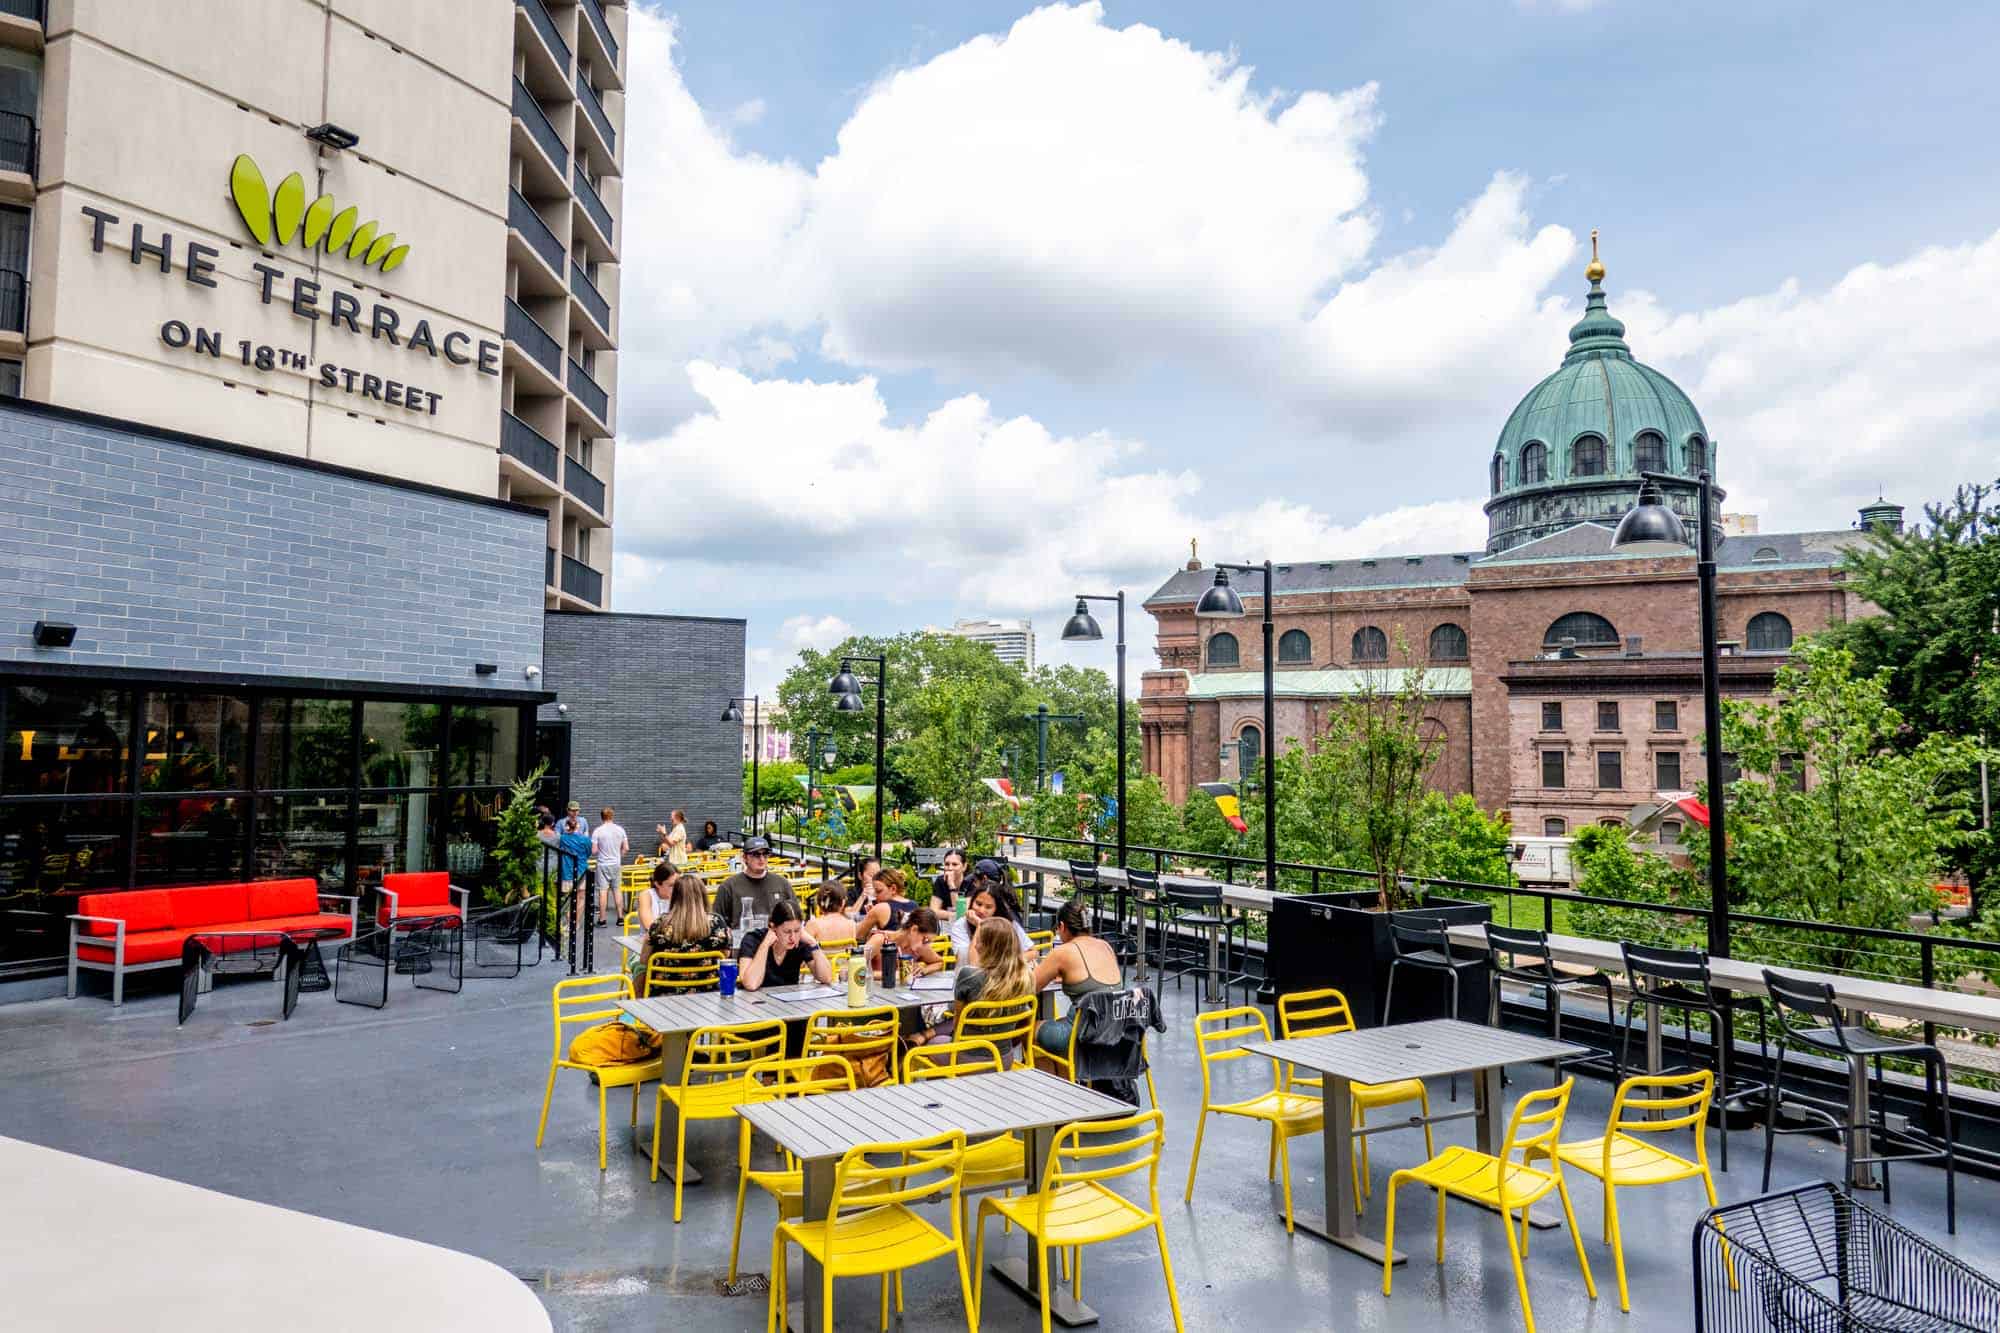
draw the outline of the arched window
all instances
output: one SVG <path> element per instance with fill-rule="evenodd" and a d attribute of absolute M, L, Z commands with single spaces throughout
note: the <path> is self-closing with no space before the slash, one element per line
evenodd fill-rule
<path fill-rule="evenodd" d="M 1261 758 L 1261 728 L 1255 725 L 1246 725 L 1238 735 L 1238 768 L 1237 773 L 1239 780 L 1252 778 L 1259 774 Z"/>
<path fill-rule="evenodd" d="M 1207 650 L 1207 665 L 1212 668 L 1221 667 L 1234 667 L 1239 665 L 1239 645 L 1234 635 L 1226 632 L 1215 633 L 1208 641 Z"/>
<path fill-rule="evenodd" d="M 1469 646 L 1467 634 L 1463 628 L 1455 624 L 1445 623 L 1434 628 L 1430 635 L 1428 657 L 1434 661 L 1463 661 L 1469 657 Z"/>
<path fill-rule="evenodd" d="M 1758 548 L 1752 557 L 1754 562 L 1777 562 L 1782 558 L 1776 548 L 1766 546 Z"/>
<path fill-rule="evenodd" d="M 1643 432 L 1634 441 L 1634 460 L 1636 470 L 1657 472 L 1667 470 L 1666 444 L 1663 437 L 1653 432 Z"/>
<path fill-rule="evenodd" d="M 1374 626 L 1364 626 L 1353 633 L 1351 644 L 1351 659 L 1357 662 L 1386 662 L 1388 658 L 1388 641 L 1383 631 Z"/>
<path fill-rule="evenodd" d="M 1560 817 L 1546 817 L 1544 821 L 1544 836 L 1551 837 L 1559 837 L 1566 836 L 1567 832 L 1566 820 Z"/>
<path fill-rule="evenodd" d="M 1522 449 L 1520 468 L 1520 479 L 1523 484 L 1535 484 L 1547 482 L 1547 447 L 1539 441 L 1531 441 Z"/>
<path fill-rule="evenodd" d="M 1550 625 L 1544 637 L 1544 646 L 1559 647 L 1564 639 L 1572 639 L 1577 647 L 1616 646 L 1620 641 L 1615 626 L 1602 616 L 1587 612 L 1572 612 L 1560 617 Z"/>
<path fill-rule="evenodd" d="M 1706 464 L 1704 440 L 1698 434 L 1688 438 L 1685 448 L 1684 471 L 1689 475 L 1695 475 L 1702 471 Z"/>
<path fill-rule="evenodd" d="M 1577 439 L 1572 446 L 1572 475 L 1581 477 L 1603 475 L 1606 469 L 1604 440 L 1596 435 L 1586 435 Z"/>
<path fill-rule="evenodd" d="M 1793 629 L 1790 621 L 1784 615 L 1774 612 L 1763 612 L 1754 616 L 1749 620 L 1746 632 L 1746 647 L 1751 652 L 1779 652 L 1789 650 L 1793 643 Z"/>
<path fill-rule="evenodd" d="M 1283 663 L 1309 663 L 1312 659 L 1312 650 L 1310 636 L 1302 630 L 1294 629 L 1286 631 L 1280 636 L 1278 644 L 1278 662 Z"/>
<path fill-rule="evenodd" d="M 1504 481 L 1504 460 L 1500 454 L 1496 452 L 1491 463 L 1491 488 L 1493 493 L 1498 494 L 1503 487 Z"/>

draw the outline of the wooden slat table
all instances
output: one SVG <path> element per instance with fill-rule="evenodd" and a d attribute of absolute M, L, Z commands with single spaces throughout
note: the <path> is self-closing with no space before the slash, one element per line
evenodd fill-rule
<path fill-rule="evenodd" d="M 1355 1030 L 1336 1034 L 1252 1043 L 1243 1048 L 1324 1075 L 1324 1224 L 1295 1214 L 1295 1225 L 1380 1265 L 1386 1253 L 1382 1243 L 1359 1234 L 1355 1221 L 1355 1197 L 1350 1163 L 1353 1136 L 1351 1086 L 1414 1078 L 1428 1080 L 1460 1074 L 1474 1075 L 1477 1149 L 1497 1154 L 1506 1137 L 1500 1077 L 1504 1066 L 1520 1063 L 1551 1062 L 1586 1053 L 1587 1048 L 1456 1020 L 1444 1019 Z M 1421 1116 L 1370 1127 L 1368 1132 L 1423 1123 Z M 1466 1117 L 1466 1112 L 1449 1112 L 1429 1117 L 1433 1123 Z M 1400 1251 L 1388 1254 L 1395 1264 L 1405 1261 Z M 1530 1216 L 1536 1226 L 1554 1225 Z"/>
<path fill-rule="evenodd" d="M 1924 988 L 1919 986 L 1789 968 L 1772 968 L 1778 974 L 1831 985 L 1836 1001 L 1847 1011 L 1849 1020 L 1857 1024 L 1868 1013 L 2000 1034 L 2000 997 Z M 1559 934 L 1547 935 L 1549 956 L 1558 961 L 1598 968 L 1614 975 L 1623 974 L 1624 960 L 1619 942 Z M 1747 960 L 1711 958 L 1710 975 L 1715 985 L 1733 992 L 1762 997 L 1768 995 L 1762 975 L 1764 965 Z M 1663 1062 L 1661 1023 L 1658 1008 L 1643 1005 L 1646 1020 L 1645 1047 L 1648 1072 L 1658 1072 Z M 1855 1061 L 1849 1079 L 1849 1122 L 1864 1122 L 1868 1103 L 1866 1071 Z M 1483 950 L 1487 945 L 1483 925 L 1451 926 L 1452 941 Z M 1866 1163 L 1856 1165 L 1852 1184 L 1863 1189 L 1876 1186 L 1874 1167 Z M 1870 1152 L 1866 1130 L 1857 1133 L 1856 1156 Z"/>
<path fill-rule="evenodd" d="M 844 987 L 820 987 L 813 983 L 789 987 L 771 987 L 754 991 L 740 990 L 727 998 L 714 991 L 620 1000 L 617 1007 L 663 1037 L 663 1078 L 678 1079 L 690 1036 L 697 1028 L 772 1020 L 803 1024 L 815 1011 L 847 1009 Z M 871 985 L 868 1005 L 908 1010 L 951 999 L 949 993 L 888 990 Z M 634 1127 L 634 1148 L 650 1152 L 650 1132 Z M 693 1165 L 688 1163 L 682 1184 L 700 1184 L 702 1176 Z M 675 1115 L 671 1102 L 656 1102 L 658 1113 L 672 1119 Z M 674 1125 L 661 1124 L 662 1139 L 672 1136 Z M 669 1163 L 661 1162 L 663 1175 L 673 1176 Z M 824 993 L 838 989 L 839 996 Z"/>
<path fill-rule="evenodd" d="M 1038 1070 L 1019 1069 L 747 1105 L 737 1111 L 758 1131 L 801 1159 L 804 1175 L 804 1217 L 825 1218 L 831 1206 L 837 1165 L 843 1154 L 860 1144 L 924 1138 L 958 1127 L 972 1140 L 1002 1133 L 1021 1133 L 1026 1144 L 1024 1185 L 1032 1190 L 1040 1181 L 1056 1130 L 1078 1121 L 1126 1116 L 1135 1109 L 1126 1103 Z M 822 1329 L 820 1265 L 807 1258 L 801 1290 L 805 1300 L 787 1313 L 790 1326 L 801 1333 Z M 990 1271 L 1031 1301 L 1040 1304 L 1036 1267 L 1018 1256 L 995 1260 Z M 1051 1293 L 1051 1314 L 1068 1327 L 1096 1322 L 1096 1312 L 1058 1291 Z"/>

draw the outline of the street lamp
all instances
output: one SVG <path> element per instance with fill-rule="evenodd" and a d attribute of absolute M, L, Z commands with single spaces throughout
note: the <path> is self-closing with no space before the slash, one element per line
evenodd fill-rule
<path fill-rule="evenodd" d="M 758 832 L 761 826 L 760 755 L 762 743 L 760 717 L 760 700 L 758 696 L 736 696 L 726 705 L 721 716 L 721 722 L 740 724 L 743 719 L 739 704 L 746 701 L 752 702 L 752 778 L 751 793 L 752 833 Z"/>
<path fill-rule="evenodd" d="M 804 812 L 804 819 L 799 831 L 802 841 L 805 831 L 803 824 L 809 824 L 812 817 L 815 769 L 821 758 L 822 750 L 824 745 L 824 767 L 830 771 L 836 758 L 832 735 L 820 733 L 816 728 L 809 728 L 805 737 L 807 772 Z"/>
<path fill-rule="evenodd" d="M 1035 724 L 1037 735 L 1036 770 L 1036 792 L 1043 788 L 1046 763 L 1047 738 L 1049 725 L 1055 722 L 1070 722 L 1081 723 L 1087 720 L 1081 713 L 1053 713 L 1044 702 L 1038 705 L 1035 713 L 1024 716 L 1026 720 Z"/>
<path fill-rule="evenodd" d="M 1127 806 L 1126 773 L 1127 764 L 1125 595 L 1122 590 L 1113 595 L 1078 595 L 1074 613 L 1064 626 L 1061 637 L 1064 642 L 1102 641 L 1102 630 L 1086 604 L 1092 601 L 1113 601 L 1116 606 L 1116 803 L 1117 865 L 1125 866 L 1127 854 Z"/>
<path fill-rule="evenodd" d="M 875 739 L 874 857 L 879 862 L 882 854 L 883 836 L 884 770 L 886 718 L 886 688 L 887 666 L 886 654 L 843 656 L 839 670 L 829 682 L 828 691 L 836 696 L 834 707 L 839 712 L 860 712 L 864 707 L 861 693 L 864 686 L 873 685 L 877 693 Z M 872 678 L 857 676 L 851 667 L 855 661 L 875 663 L 878 674 Z"/>
<path fill-rule="evenodd" d="M 1714 486 L 1710 473 L 1704 468 L 1695 479 L 1699 488 L 1698 525 L 1695 542 L 1698 578 L 1708 805 L 1710 908 L 1708 923 L 1708 951 L 1713 958 L 1731 955 L 1725 829 L 1725 784 L 1723 759 L 1716 593 Z M 1686 482 L 1687 478 L 1645 471 L 1635 506 L 1623 516 L 1614 534 L 1613 550 L 1622 555 L 1684 555 L 1689 544 L 1682 519 L 1667 505 L 1660 481 Z"/>
<path fill-rule="evenodd" d="M 1230 583 L 1229 572 L 1260 573 L 1264 581 L 1261 624 L 1263 664 L 1263 774 L 1265 865 L 1265 887 L 1274 892 L 1278 890 L 1275 805 L 1275 756 L 1276 742 L 1274 676 L 1273 565 L 1268 559 L 1259 566 L 1217 562 L 1214 583 L 1196 603 L 1194 614 L 1198 619 L 1240 619 L 1246 614 L 1242 600 Z"/>

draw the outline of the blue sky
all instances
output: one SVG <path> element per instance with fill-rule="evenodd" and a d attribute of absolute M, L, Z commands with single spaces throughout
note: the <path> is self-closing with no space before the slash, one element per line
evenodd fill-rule
<path fill-rule="evenodd" d="M 1150 591 L 1200 534 L 1207 554 L 1284 559 L 1477 544 L 1483 459 L 1514 400 L 1557 361 L 1581 300 L 1589 228 L 1601 228 L 1612 302 L 1638 354 L 1683 382 L 1718 440 L 1732 507 L 1761 513 L 1767 528 L 1843 526 L 1878 482 L 1913 503 L 1996 470 L 2000 400 L 1993 313 L 2000 308 L 2000 93 L 1984 64 L 2000 43 L 2000 10 L 1970 4 L 1904 11 L 1861 5 L 1569 3 L 1394 5 L 1127 3 L 1043 11 L 993 4 L 695 4 L 635 9 L 628 125 L 616 606 L 624 609 L 749 615 L 753 685 L 772 684 L 796 645 L 989 613 L 1037 617 L 1047 658 L 1069 586 Z"/>

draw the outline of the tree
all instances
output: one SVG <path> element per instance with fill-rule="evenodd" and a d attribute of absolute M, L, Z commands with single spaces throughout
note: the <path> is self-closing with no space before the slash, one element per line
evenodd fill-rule
<path fill-rule="evenodd" d="M 1432 770 L 1444 746 L 1430 720 L 1431 699 L 1422 667 L 1409 666 L 1395 679 L 1386 671 L 1365 671 L 1361 691 L 1334 711 L 1328 731 L 1320 743 L 1320 754 L 1332 769 L 1327 786 L 1332 804 L 1327 813 L 1336 827 L 1351 822 L 1376 880 L 1382 909 L 1396 911 L 1414 904 L 1401 879 L 1415 870 L 1416 841 Z"/>
<path fill-rule="evenodd" d="M 1432 790 L 1423 797 L 1413 838 L 1412 868 L 1416 874 L 1430 878 L 1506 886 L 1510 881 L 1509 847 L 1511 842 L 1511 825 L 1504 815 L 1488 816 L 1469 794 L 1446 795 Z"/>
<path fill-rule="evenodd" d="M 540 891 L 544 846 L 538 837 L 537 808 L 540 784 L 548 766 L 544 762 L 526 777 L 510 786 L 507 801 L 498 814 L 494 846 L 489 859 L 495 875 L 485 894 L 489 900 L 504 903 L 517 902 Z"/>

